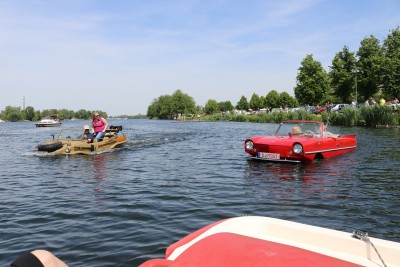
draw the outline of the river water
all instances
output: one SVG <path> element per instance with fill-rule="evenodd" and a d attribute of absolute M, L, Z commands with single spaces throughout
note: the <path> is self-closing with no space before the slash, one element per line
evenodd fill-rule
<path fill-rule="evenodd" d="M 58 133 L 59 128 L 36 128 L 33 123 L 0 123 L 0 133 L 3 139 L 0 145 L 0 266 L 8 266 L 12 260 L 25 251 L 41 248 L 50 250 L 71 266 L 136 266 L 149 259 L 163 256 L 167 246 L 188 234 L 212 222 L 234 216 L 253 215 L 275 217 L 350 232 L 356 229 L 366 230 L 371 236 L 400 242 L 400 152 L 400 140 L 399 129 L 387 129 L 331 127 L 330 131 L 342 134 L 357 133 L 358 150 L 339 157 L 303 165 L 281 164 L 250 161 L 243 149 L 243 141 L 249 136 L 273 133 L 277 124 L 262 124 L 231 122 L 184 122 L 137 120 L 109 120 L 110 125 L 122 125 L 129 140 L 125 147 L 110 152 L 92 156 L 44 156 L 35 152 L 35 146 Z M 87 121 L 65 121 L 62 127 L 82 127 Z"/>

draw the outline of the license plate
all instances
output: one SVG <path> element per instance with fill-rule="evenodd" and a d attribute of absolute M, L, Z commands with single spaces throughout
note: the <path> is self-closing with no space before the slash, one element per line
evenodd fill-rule
<path fill-rule="evenodd" d="M 269 159 L 274 160 L 280 159 L 280 154 L 274 153 L 258 152 L 258 157 L 261 158 Z"/>

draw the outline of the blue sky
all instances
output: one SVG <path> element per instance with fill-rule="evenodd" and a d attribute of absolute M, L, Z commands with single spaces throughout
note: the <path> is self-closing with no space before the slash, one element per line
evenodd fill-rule
<path fill-rule="evenodd" d="M 346 45 L 353 51 L 357 51 L 361 40 L 372 35 L 383 41 L 391 31 L 400 25 L 400 0 L 283 0 L 277 1 L 173 0 L 124 1 L 86 0 L 32 0 L 28 1 L 0 0 L 0 111 L 9 105 L 14 107 L 21 106 L 25 96 L 25 106 L 33 106 L 36 110 L 64 108 L 76 111 L 80 109 L 106 111 L 110 115 L 146 113 L 148 107 L 154 99 L 162 95 L 170 95 L 178 89 L 193 97 L 197 105 L 204 106 L 208 99 L 231 101 L 234 106 L 244 94 L 250 101 L 253 92 L 264 97 L 270 90 L 285 91 L 292 95 L 301 61 L 310 53 L 328 72 L 333 58 Z"/>

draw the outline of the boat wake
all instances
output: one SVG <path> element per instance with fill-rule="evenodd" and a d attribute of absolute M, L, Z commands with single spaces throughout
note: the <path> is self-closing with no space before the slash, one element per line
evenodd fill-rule
<path fill-rule="evenodd" d="M 136 136 L 134 138 L 130 139 L 124 147 L 129 149 L 136 150 L 139 148 L 147 148 L 158 147 L 166 144 L 184 141 L 190 138 L 190 133 L 170 133 L 166 134 L 161 134 L 147 135 L 149 134 Z"/>

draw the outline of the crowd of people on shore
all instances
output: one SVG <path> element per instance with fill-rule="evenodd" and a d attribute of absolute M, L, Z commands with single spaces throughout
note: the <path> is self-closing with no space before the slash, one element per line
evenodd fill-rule
<path fill-rule="evenodd" d="M 373 98 L 370 98 L 366 100 L 364 104 L 367 106 L 374 106 L 381 105 L 381 106 L 394 104 L 397 109 L 398 102 L 400 101 L 396 98 L 390 101 L 387 101 L 383 98 L 380 99 L 378 104 Z"/>

